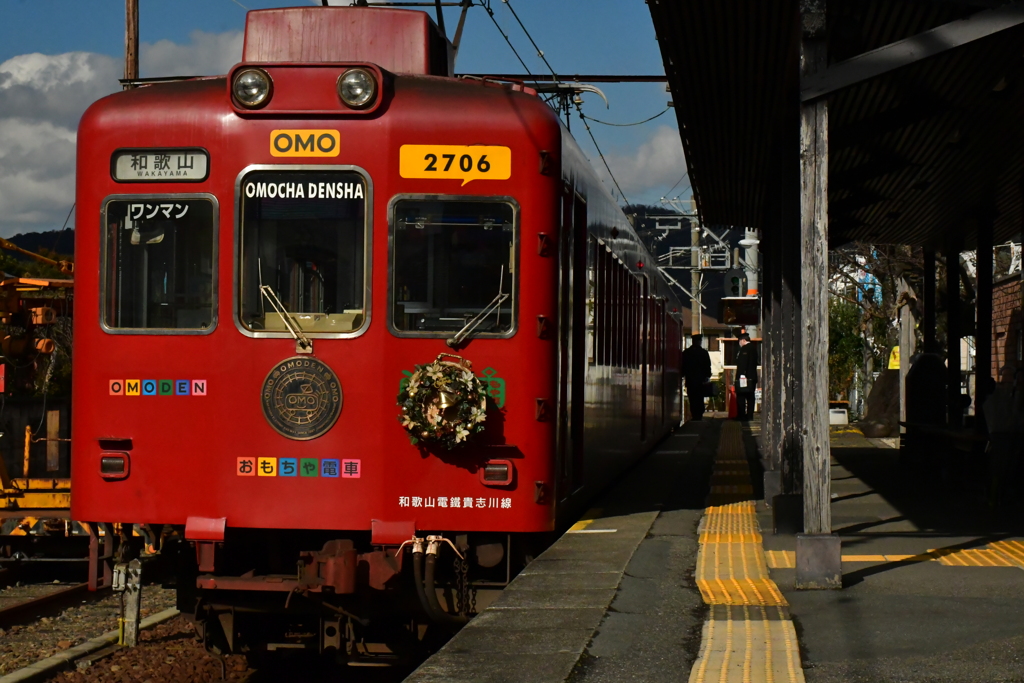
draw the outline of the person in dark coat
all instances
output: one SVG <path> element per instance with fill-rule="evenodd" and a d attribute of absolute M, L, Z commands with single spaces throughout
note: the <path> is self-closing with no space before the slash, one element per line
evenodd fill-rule
<path fill-rule="evenodd" d="M 758 364 L 757 352 L 750 342 L 749 333 L 743 332 L 738 335 L 739 350 L 736 357 L 736 368 L 734 384 L 737 400 L 737 419 L 743 421 L 752 419 L 754 413 L 755 397 L 755 391 L 758 380 L 757 368 Z"/>
<path fill-rule="evenodd" d="M 693 334 L 691 345 L 681 353 L 681 366 L 686 388 L 687 395 L 690 400 L 690 407 L 692 420 L 701 420 L 705 411 L 705 385 L 710 379 L 712 372 L 711 362 L 709 352 L 702 347 L 702 334 Z"/>

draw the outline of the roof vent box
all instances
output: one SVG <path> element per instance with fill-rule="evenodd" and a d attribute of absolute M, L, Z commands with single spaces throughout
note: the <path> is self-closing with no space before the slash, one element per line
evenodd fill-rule
<path fill-rule="evenodd" d="M 395 73 L 452 76 L 450 44 L 427 14 L 420 11 L 363 7 L 293 7 L 287 8 L 250 11 L 247 15 L 243 54 L 243 62 L 369 62 Z"/>

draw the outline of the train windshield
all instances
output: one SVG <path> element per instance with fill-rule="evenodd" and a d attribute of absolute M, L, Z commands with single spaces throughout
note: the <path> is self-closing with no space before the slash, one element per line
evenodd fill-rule
<path fill-rule="evenodd" d="M 102 323 L 112 333 L 200 334 L 212 331 L 215 320 L 214 296 L 216 203 L 212 197 L 191 195 L 140 195 L 129 198 L 117 198 L 107 201 L 104 211 L 105 232 L 102 308 Z"/>
<path fill-rule="evenodd" d="M 478 336 L 506 336 L 515 329 L 515 208 L 507 201 L 482 201 L 477 198 L 436 200 L 409 199 L 396 201 L 393 208 L 392 281 L 392 330 L 403 335 L 456 336 L 460 334 Z"/>
<path fill-rule="evenodd" d="M 240 185 L 241 198 L 240 322 L 248 331 L 276 336 L 289 334 L 285 316 L 302 331 L 314 335 L 352 335 L 366 325 L 367 222 L 366 217 L 368 187 L 364 176 L 350 171 L 258 171 L 246 174 Z"/>

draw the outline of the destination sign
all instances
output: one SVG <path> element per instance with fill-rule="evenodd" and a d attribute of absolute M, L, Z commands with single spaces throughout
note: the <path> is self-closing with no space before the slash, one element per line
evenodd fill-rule
<path fill-rule="evenodd" d="M 199 182 L 205 180 L 209 173 L 209 156 L 206 150 L 198 148 L 173 149 L 157 148 L 147 149 L 125 149 L 117 150 L 112 157 L 111 172 L 115 181 L 122 182 Z"/>

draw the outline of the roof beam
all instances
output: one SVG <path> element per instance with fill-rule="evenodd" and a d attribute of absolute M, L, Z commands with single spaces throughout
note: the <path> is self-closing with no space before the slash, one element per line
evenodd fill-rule
<path fill-rule="evenodd" d="M 845 88 L 1009 29 L 1024 24 L 1024 2 L 1015 2 L 999 8 L 976 13 L 964 19 L 952 22 L 837 63 L 827 69 L 804 77 L 801 92 L 801 101 L 806 103 L 829 95 Z"/>

